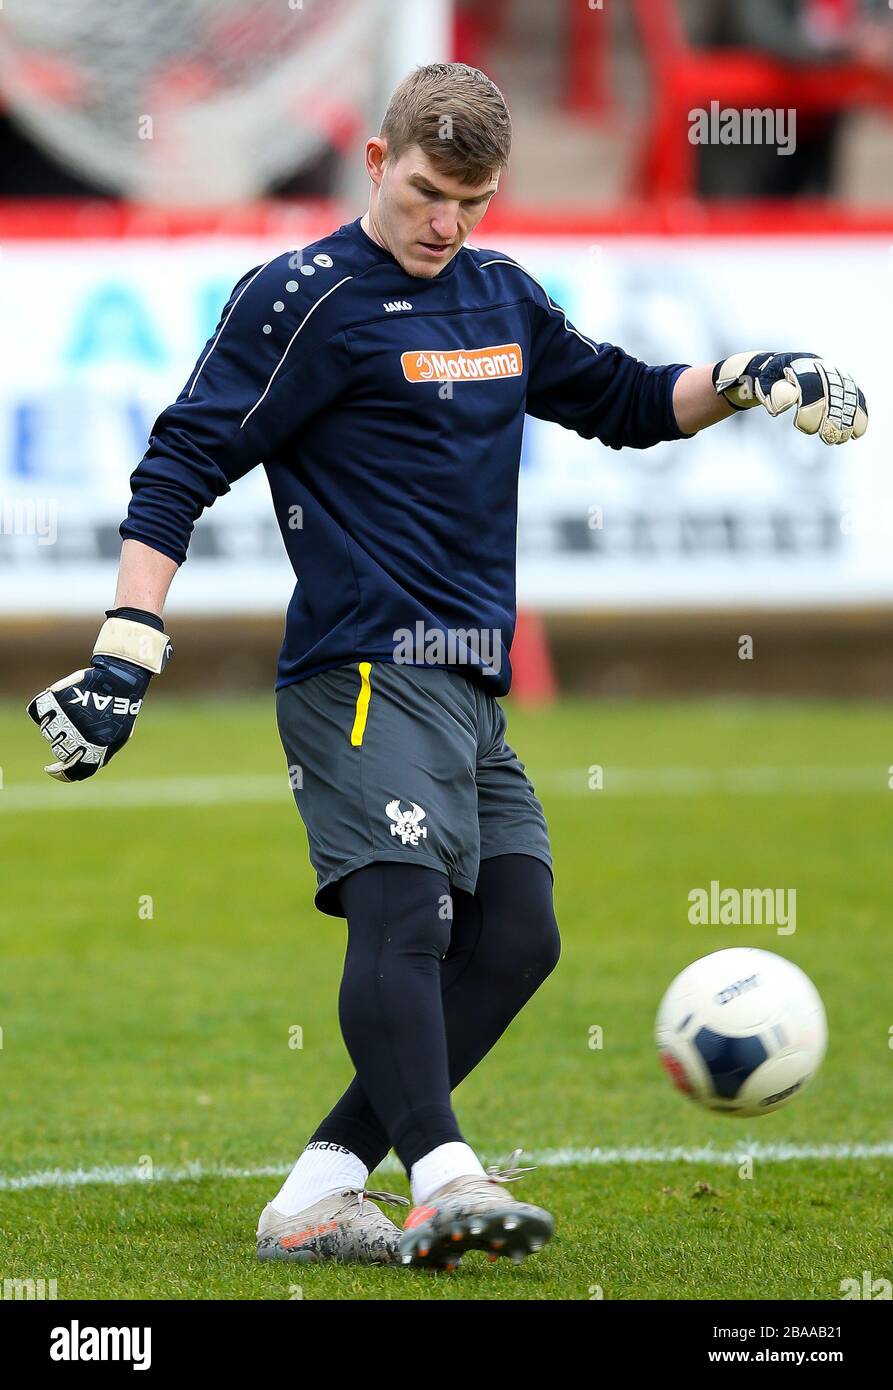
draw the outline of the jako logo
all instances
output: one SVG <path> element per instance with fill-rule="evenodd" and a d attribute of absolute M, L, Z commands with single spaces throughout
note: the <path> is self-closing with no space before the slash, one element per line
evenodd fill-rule
<path fill-rule="evenodd" d="M 404 352 L 400 357 L 405 378 L 412 383 L 459 381 L 482 381 L 520 376 L 523 372 L 523 353 L 520 344 L 512 343 L 476 349 Z"/>
<path fill-rule="evenodd" d="M 133 1363 L 133 1369 L 137 1371 L 150 1369 L 151 1363 L 151 1328 L 121 1328 L 81 1326 L 77 1320 L 72 1320 L 68 1327 L 54 1327 L 51 1332 L 50 1356 L 53 1361 L 128 1361 Z"/>
<path fill-rule="evenodd" d="M 385 310 L 389 313 L 412 310 L 413 306 L 409 301 L 397 301 L 385 302 L 383 306 Z"/>

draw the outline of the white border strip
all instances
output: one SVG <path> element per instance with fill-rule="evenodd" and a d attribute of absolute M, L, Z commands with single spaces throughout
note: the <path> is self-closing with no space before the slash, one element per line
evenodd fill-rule
<path fill-rule="evenodd" d="M 774 1163 L 815 1160 L 822 1162 L 862 1161 L 877 1159 L 893 1159 L 893 1142 L 871 1144 L 849 1143 L 827 1144 L 760 1143 L 744 1140 L 734 1149 L 716 1149 L 711 1146 L 655 1148 L 643 1147 L 600 1148 L 570 1147 L 537 1151 L 521 1157 L 519 1163 L 554 1168 L 676 1163 L 738 1166 L 749 1158 L 755 1162 Z M 67 1170 L 55 1169 L 15 1175 L 0 1175 L 0 1192 L 53 1188 L 68 1188 L 104 1184 L 120 1186 L 151 1182 L 175 1183 L 208 1178 L 279 1178 L 289 1173 L 291 1165 L 285 1163 L 240 1167 L 197 1161 L 175 1167 L 157 1166 L 150 1175 L 142 1174 L 136 1166 L 112 1165 Z M 401 1172 L 400 1163 L 390 1155 L 379 1167 L 378 1172 Z M 505 1154 L 486 1158 L 484 1162 L 505 1162 Z"/>

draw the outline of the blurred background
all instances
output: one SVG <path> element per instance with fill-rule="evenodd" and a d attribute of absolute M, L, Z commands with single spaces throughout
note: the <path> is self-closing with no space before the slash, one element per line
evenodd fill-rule
<path fill-rule="evenodd" d="M 112 596 L 129 480 L 157 414 L 180 390 L 232 287 L 246 269 L 360 215 L 368 198 L 361 153 L 395 83 L 416 63 L 455 58 L 484 68 L 505 91 L 517 130 L 511 168 L 474 241 L 520 258 L 583 332 L 653 361 L 712 361 L 742 347 L 803 348 L 826 354 L 860 379 L 873 422 L 863 442 L 833 451 L 758 412 L 684 442 L 618 453 L 536 420 L 527 420 L 520 501 L 517 697 L 542 702 L 561 690 L 604 695 L 775 693 L 887 696 L 893 693 L 893 494 L 886 342 L 893 266 L 893 14 L 882 0 L 366 0 L 5 0 L 0 15 L 0 550 L 0 690 L 29 695 L 53 673 L 79 667 Z M 178 656 L 164 680 L 172 688 L 250 691 L 271 686 L 291 578 L 259 469 L 201 519 L 167 607 Z M 763 111 L 768 142 L 735 113 Z M 709 143 L 692 141 L 694 112 L 708 120 Z M 755 660 L 740 660 L 740 636 L 754 637 Z"/>

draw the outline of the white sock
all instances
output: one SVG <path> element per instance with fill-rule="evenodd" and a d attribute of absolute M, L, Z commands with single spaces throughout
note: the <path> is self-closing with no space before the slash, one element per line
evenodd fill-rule
<path fill-rule="evenodd" d="M 364 1188 L 370 1172 L 357 1156 L 345 1147 L 326 1141 L 318 1141 L 308 1145 L 298 1159 L 272 1204 L 275 1210 L 285 1216 L 297 1215 L 323 1198 L 348 1188 Z"/>
<path fill-rule="evenodd" d="M 411 1166 L 410 1183 L 414 1205 L 422 1204 L 439 1188 L 456 1178 L 467 1176 L 477 1176 L 486 1177 L 486 1172 L 471 1147 L 462 1141 L 451 1141 L 438 1146 Z"/>

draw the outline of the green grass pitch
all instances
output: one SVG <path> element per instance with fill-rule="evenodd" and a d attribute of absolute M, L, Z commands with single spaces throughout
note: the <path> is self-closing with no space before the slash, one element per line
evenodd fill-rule
<path fill-rule="evenodd" d="M 154 689 L 132 743 L 93 784 L 58 787 L 41 774 L 45 747 L 16 704 L 0 707 L 0 1029 L 0 1278 L 55 1278 L 59 1298 L 442 1299 L 838 1299 L 842 1279 L 893 1278 L 890 1158 L 882 1155 L 778 1159 L 785 1146 L 890 1146 L 893 1002 L 889 886 L 893 746 L 886 709 L 853 703 L 561 703 L 544 713 L 509 707 L 509 734 L 542 795 L 552 831 L 563 956 L 557 972 L 455 1098 L 466 1137 L 492 1160 L 511 1151 L 616 1150 L 610 1161 L 539 1166 L 516 1189 L 556 1213 L 554 1243 L 518 1269 L 471 1255 L 452 1277 L 406 1271 L 260 1266 L 254 1258 L 254 1223 L 280 1181 L 256 1170 L 286 1167 L 351 1074 L 335 1018 L 344 926 L 315 912 L 305 836 L 289 794 L 269 698 L 211 703 L 173 699 Z M 658 1066 L 651 1037 L 655 1008 L 672 975 L 696 957 L 732 944 L 754 944 L 792 957 L 815 979 L 827 1005 L 831 1045 L 820 1077 L 793 1105 L 754 1122 L 709 1115 L 674 1093 Z M 782 937 L 768 927 L 691 926 L 687 894 L 715 879 L 723 885 L 797 888 L 797 932 Z M 710 1155 L 682 1162 L 667 1151 L 705 1148 L 744 1159 L 753 1144 L 770 1148 L 747 1169 Z M 405 1192 L 403 1176 L 390 1170 L 373 1183 Z M 604 789 L 588 789 L 591 766 L 604 768 Z M 82 1186 L 40 1176 L 85 1173 Z"/>

